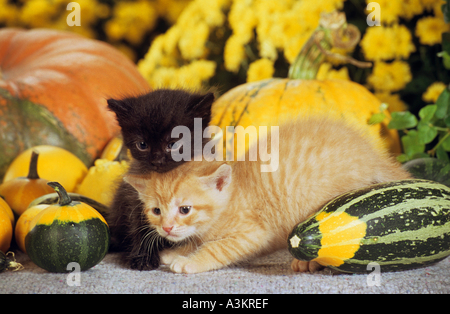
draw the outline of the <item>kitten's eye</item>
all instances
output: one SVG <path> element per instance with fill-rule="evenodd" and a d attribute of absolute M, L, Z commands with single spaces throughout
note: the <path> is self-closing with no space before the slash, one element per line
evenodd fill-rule
<path fill-rule="evenodd" d="M 158 208 L 153 208 L 152 210 L 153 214 L 159 216 L 161 214 L 161 210 Z"/>
<path fill-rule="evenodd" d="M 180 206 L 179 209 L 180 214 L 186 215 L 187 214 L 188 214 L 191 208 L 191 206 Z"/>
<path fill-rule="evenodd" d="M 166 150 L 168 152 L 176 150 L 177 150 L 182 146 L 177 142 L 172 142 L 167 145 Z"/>
<path fill-rule="evenodd" d="M 148 148 L 148 146 L 146 142 L 142 141 L 141 142 L 137 142 L 136 145 L 138 149 L 138 150 L 143 151 L 147 150 Z"/>

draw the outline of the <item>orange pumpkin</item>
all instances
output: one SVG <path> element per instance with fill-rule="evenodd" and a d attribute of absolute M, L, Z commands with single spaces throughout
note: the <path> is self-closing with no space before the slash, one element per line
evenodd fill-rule
<path fill-rule="evenodd" d="M 106 99 L 141 94 L 149 91 L 150 87 L 131 61 L 119 51 L 106 43 L 82 37 L 73 33 L 54 30 L 42 29 L 27 30 L 12 28 L 0 29 L 0 133 L 3 137 L 0 146 L 0 178 L 14 157 L 27 148 L 37 145 L 44 144 L 63 147 L 76 155 L 87 164 L 91 163 L 99 154 L 110 139 L 118 133 L 119 129 L 113 113 L 108 111 Z"/>
<path fill-rule="evenodd" d="M 224 150 L 229 160 L 238 153 L 248 149 L 250 142 L 242 143 L 236 142 L 235 134 L 227 134 L 226 126 L 255 126 L 258 132 L 258 126 L 267 126 L 270 132 L 270 126 L 278 126 L 286 121 L 297 117 L 314 116 L 328 117 L 332 119 L 344 119 L 354 126 L 359 127 L 368 134 L 367 138 L 374 143 L 380 151 L 390 150 L 394 154 L 401 153 L 401 148 L 397 131 L 388 129 L 389 113 L 385 111 L 386 119 L 381 123 L 369 125 L 369 120 L 374 113 L 379 113 L 381 102 L 364 87 L 354 82 L 343 80 L 320 80 L 314 79 L 320 65 L 325 59 L 324 51 L 331 49 L 333 36 L 342 36 L 341 32 L 346 31 L 345 15 L 334 12 L 324 16 L 318 29 L 305 45 L 296 60 L 291 66 L 289 79 L 274 78 L 261 81 L 244 84 L 230 90 L 224 94 L 213 104 L 211 124 L 220 126 L 224 133 Z M 346 58 L 352 63 L 362 66 L 368 66 L 353 59 Z M 230 142 L 227 147 L 226 138 Z M 355 32 L 356 27 L 351 29 Z"/>

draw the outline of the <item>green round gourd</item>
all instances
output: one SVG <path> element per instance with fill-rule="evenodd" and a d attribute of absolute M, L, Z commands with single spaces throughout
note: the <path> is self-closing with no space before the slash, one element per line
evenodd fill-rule
<path fill-rule="evenodd" d="M 404 169 L 411 173 L 415 178 L 428 180 L 435 181 L 450 187 L 450 163 L 444 161 L 436 158 L 419 158 L 407 162 L 403 165 Z"/>
<path fill-rule="evenodd" d="M 56 182 L 47 183 L 54 188 L 59 196 L 59 203 L 48 207 L 40 213 L 31 221 L 29 231 L 25 238 L 25 244 L 26 250 L 30 258 L 35 264 L 44 269 L 51 272 L 71 272 L 72 268 L 67 269 L 68 264 L 74 262 L 79 263 L 81 272 L 98 264 L 104 257 L 108 251 L 110 240 L 110 233 L 109 228 L 104 218 L 92 207 L 82 202 L 72 201 L 62 186 Z"/>

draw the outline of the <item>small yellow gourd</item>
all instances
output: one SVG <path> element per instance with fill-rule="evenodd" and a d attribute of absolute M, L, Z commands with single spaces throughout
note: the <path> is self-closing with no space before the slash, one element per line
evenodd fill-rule
<path fill-rule="evenodd" d="M 3 181 L 6 182 L 15 178 L 26 176 L 29 168 L 29 163 L 32 151 L 38 152 L 40 161 L 37 170 L 40 176 L 46 180 L 59 182 L 65 187 L 68 192 L 73 192 L 77 184 L 81 182 L 87 173 L 88 168 L 80 159 L 70 152 L 62 148 L 48 145 L 39 145 L 26 150 L 17 156 L 7 169 Z"/>
<path fill-rule="evenodd" d="M 12 238 L 13 229 L 11 221 L 6 212 L 2 210 L 0 210 L 0 251 L 7 252 L 10 246 Z"/>
<path fill-rule="evenodd" d="M 53 192 L 53 189 L 47 185 L 48 181 L 39 177 L 37 170 L 38 159 L 39 155 L 36 151 L 32 151 L 31 160 L 29 164 L 29 169 L 27 177 L 18 177 L 3 183 L 0 186 L 0 194 L 6 201 L 17 216 L 20 216 L 27 208 L 30 203 L 36 198 Z"/>
<path fill-rule="evenodd" d="M 77 187 L 76 192 L 77 193 L 92 199 L 109 207 L 113 199 L 116 189 L 122 178 L 128 169 L 128 161 L 112 161 L 105 159 L 96 159 L 94 166 L 89 169 L 88 173 L 80 185 Z"/>
<path fill-rule="evenodd" d="M 29 231 L 30 222 L 41 212 L 51 204 L 39 204 L 41 205 L 36 205 L 28 208 L 19 218 L 15 227 L 14 234 L 15 239 L 17 244 L 19 248 L 22 252 L 26 253 L 25 242 L 25 238 Z"/>

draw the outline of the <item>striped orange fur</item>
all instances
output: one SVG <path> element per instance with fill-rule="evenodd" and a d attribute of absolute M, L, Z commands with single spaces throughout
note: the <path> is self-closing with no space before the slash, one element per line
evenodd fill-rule
<path fill-rule="evenodd" d="M 279 168 L 273 172 L 261 172 L 261 161 L 222 162 L 190 161 L 167 173 L 153 173 L 145 177 L 128 176 L 124 179 L 137 189 L 146 208 L 145 214 L 149 222 L 156 227 L 159 234 L 174 242 L 180 243 L 177 247 L 161 252 L 162 264 L 168 264 L 173 272 L 196 273 L 217 269 L 246 260 L 253 257 L 287 247 L 287 237 L 295 225 L 303 221 L 333 198 L 343 193 L 375 183 L 410 178 L 409 174 L 394 160 L 386 154 L 381 155 L 361 133 L 343 123 L 321 118 L 311 118 L 300 120 L 280 126 L 278 142 L 279 152 Z M 312 267 L 305 262 L 294 261 L 292 269 L 304 271 Z"/>

